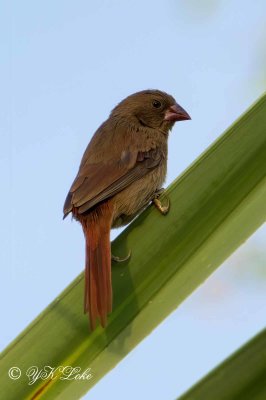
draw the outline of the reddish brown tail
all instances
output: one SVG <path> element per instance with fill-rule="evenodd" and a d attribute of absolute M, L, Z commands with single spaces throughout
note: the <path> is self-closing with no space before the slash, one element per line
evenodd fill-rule
<path fill-rule="evenodd" d="M 91 330 L 95 328 L 97 318 L 99 318 L 102 326 L 105 327 L 107 320 L 107 314 L 111 312 L 112 308 L 112 294 L 111 271 L 111 257 L 110 234 L 113 212 L 113 208 L 109 201 L 98 206 L 95 210 L 91 211 L 88 215 L 80 217 L 86 241 L 85 283 L 84 308 L 84 312 L 89 314 Z"/>

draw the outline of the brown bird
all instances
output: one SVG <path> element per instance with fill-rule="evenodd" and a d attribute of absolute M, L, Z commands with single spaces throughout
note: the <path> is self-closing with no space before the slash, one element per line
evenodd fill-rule
<path fill-rule="evenodd" d="M 97 130 L 88 145 L 82 158 L 78 173 L 71 187 L 64 204 L 64 218 L 71 212 L 75 219 L 81 223 L 84 232 L 86 243 L 85 282 L 84 312 L 89 314 L 91 330 L 95 328 L 97 317 L 104 328 L 107 321 L 107 315 L 112 309 L 111 257 L 110 231 L 112 227 L 117 227 L 127 224 L 153 200 L 157 208 L 164 214 L 168 211 L 168 207 L 163 207 L 157 196 L 162 192 L 161 187 L 165 179 L 167 167 L 167 144 L 169 132 L 176 121 L 187 120 L 191 118 L 181 106 L 177 104 L 173 97 L 159 90 L 145 90 L 128 96 L 114 108 L 109 117 Z M 118 262 L 119 257 L 112 257 Z"/>

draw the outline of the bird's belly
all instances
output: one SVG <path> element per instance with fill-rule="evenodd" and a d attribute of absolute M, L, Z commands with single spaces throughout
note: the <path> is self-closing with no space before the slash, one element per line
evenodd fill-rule
<path fill-rule="evenodd" d="M 166 173 L 166 162 L 165 162 L 142 178 L 134 182 L 129 186 L 114 196 L 113 200 L 114 202 L 114 217 L 112 226 L 117 227 L 129 223 L 142 209 L 146 207 L 153 198 L 156 191 L 160 189 L 165 179 Z"/>

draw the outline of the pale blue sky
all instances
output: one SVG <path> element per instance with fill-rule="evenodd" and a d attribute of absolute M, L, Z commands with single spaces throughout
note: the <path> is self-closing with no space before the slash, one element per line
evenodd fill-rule
<path fill-rule="evenodd" d="M 83 268 L 84 258 L 84 243 L 80 226 L 70 220 L 62 221 L 62 205 L 86 145 L 97 127 L 107 116 L 116 103 L 132 92 L 147 88 L 157 88 L 170 92 L 192 117 L 192 121 L 176 124 L 170 138 L 168 184 L 185 168 L 254 101 L 265 91 L 266 76 L 265 25 L 266 3 L 261 0 L 252 3 L 238 0 L 226 1 L 194 0 L 142 1 L 126 2 L 121 0 L 92 2 L 84 1 L 48 1 L 44 2 L 28 1 L 1 2 L 0 41 L 3 50 L 0 65 L 0 76 L 4 77 L 1 87 L 1 126 L 0 170 L 3 193 L 1 199 L 2 221 L 0 230 L 1 254 L 1 314 L 6 319 L 1 329 L 1 348 L 5 347 L 30 321 L 70 283 Z M 135 398 L 172 399 L 233 350 L 265 325 L 266 301 L 262 291 L 266 286 L 247 285 L 246 280 L 236 279 L 231 274 L 233 261 L 219 271 L 173 314 L 161 326 L 90 392 L 90 400 Z M 216 302 L 216 293 L 203 297 L 208 287 L 220 287 L 221 282 L 226 287 L 232 285 L 234 289 Z M 261 249 L 265 234 L 264 228 L 251 241 L 248 246 L 262 256 Z M 247 254 L 248 242 L 235 258 Z M 235 323 L 243 306 L 248 312 Z"/>

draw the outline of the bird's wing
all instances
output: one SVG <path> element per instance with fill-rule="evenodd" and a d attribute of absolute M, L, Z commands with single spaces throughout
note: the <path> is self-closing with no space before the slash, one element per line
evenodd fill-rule
<path fill-rule="evenodd" d="M 83 213 L 87 211 L 96 204 L 104 200 L 113 196 L 117 193 L 121 191 L 135 181 L 139 179 L 158 166 L 164 157 L 162 150 L 158 148 L 153 148 L 149 150 L 141 151 L 135 148 L 134 150 L 121 150 L 119 160 L 116 155 L 115 159 L 93 163 L 82 163 L 78 174 L 71 187 L 65 202 L 64 211 L 65 217 L 75 206 L 78 210 L 78 213 Z"/>

